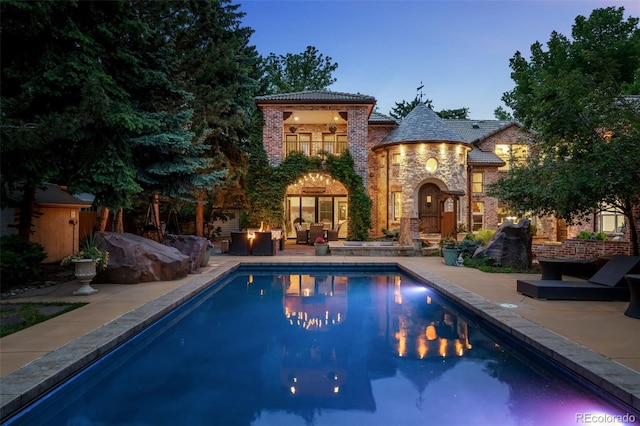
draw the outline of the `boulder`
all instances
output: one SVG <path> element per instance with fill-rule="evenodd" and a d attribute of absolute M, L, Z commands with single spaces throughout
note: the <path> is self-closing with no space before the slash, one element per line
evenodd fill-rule
<path fill-rule="evenodd" d="M 508 265 L 521 268 L 530 268 L 532 260 L 532 252 L 531 248 L 532 240 L 532 236 L 530 230 L 530 220 L 524 219 L 516 224 L 506 220 L 498 229 L 494 235 L 485 246 L 479 247 L 474 253 L 473 258 L 475 259 L 487 256 L 498 262 L 502 265 Z"/>
<path fill-rule="evenodd" d="M 189 257 L 183 254 L 177 249 L 137 235 L 126 233 L 97 232 L 96 237 L 99 248 L 109 252 L 109 259 L 107 269 L 99 271 L 93 282 L 102 283 L 132 284 L 145 282 L 178 280 L 187 276 L 189 271 Z"/>
<path fill-rule="evenodd" d="M 200 271 L 201 262 L 207 248 L 207 239 L 205 238 L 192 235 L 176 235 L 170 234 L 165 237 L 162 244 L 178 249 L 182 253 L 188 256 L 190 265 L 189 269 L 189 273 L 199 273 Z"/>

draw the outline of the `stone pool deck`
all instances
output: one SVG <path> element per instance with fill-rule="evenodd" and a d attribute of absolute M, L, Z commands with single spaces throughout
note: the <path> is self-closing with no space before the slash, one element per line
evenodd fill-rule
<path fill-rule="evenodd" d="M 629 405 L 640 411 L 640 320 L 627 317 L 623 314 L 628 302 L 548 301 L 531 299 L 516 292 L 516 280 L 538 277 L 531 274 L 490 274 L 472 269 L 444 265 L 440 257 L 358 257 L 333 255 L 320 257 L 313 256 L 313 246 L 289 245 L 273 257 L 214 255 L 201 274 L 191 275 L 182 280 L 131 285 L 97 284 L 93 286 L 100 292 L 87 296 L 72 296 L 79 284 L 72 282 L 33 292 L 24 297 L 5 299 L 4 302 L 70 301 L 90 303 L 85 306 L 22 331 L 0 339 L 0 417 L 3 418 L 79 367 L 86 365 L 189 296 L 225 274 L 240 263 L 263 264 L 341 264 L 396 263 L 409 274 L 425 278 L 446 295 L 460 303 L 481 317 L 531 345 Z"/>

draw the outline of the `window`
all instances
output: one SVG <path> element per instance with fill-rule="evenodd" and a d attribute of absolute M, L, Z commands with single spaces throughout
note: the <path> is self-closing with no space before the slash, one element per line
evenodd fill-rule
<path fill-rule="evenodd" d="M 431 157 L 433 158 L 429 158 L 426 163 L 426 170 L 431 173 L 435 172 L 438 166 L 438 162 L 435 158 Z"/>
<path fill-rule="evenodd" d="M 472 175 L 472 192 L 475 193 L 483 193 L 484 191 L 484 187 L 483 183 L 484 173 L 480 172 L 473 172 Z"/>
<path fill-rule="evenodd" d="M 480 230 L 484 228 L 484 202 L 472 202 L 472 231 L 476 231 Z"/>
<path fill-rule="evenodd" d="M 523 164 L 528 154 L 528 146 L 521 144 L 495 144 L 495 151 L 496 155 L 502 159 L 506 163 L 505 166 L 498 168 L 504 171 L 508 170 L 515 165 L 519 164 Z"/>
<path fill-rule="evenodd" d="M 401 209 L 402 199 L 402 193 L 400 192 L 392 192 L 391 194 L 393 211 L 392 218 L 393 221 L 399 221 L 401 217 L 402 207 Z"/>
<path fill-rule="evenodd" d="M 610 205 L 605 205 L 600 212 L 599 229 L 600 232 L 609 233 L 621 233 L 625 231 L 623 228 L 625 227 L 625 218 L 620 210 Z"/>

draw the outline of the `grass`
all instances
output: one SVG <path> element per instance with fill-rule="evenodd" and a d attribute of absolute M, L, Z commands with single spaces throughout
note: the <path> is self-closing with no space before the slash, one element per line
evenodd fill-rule
<path fill-rule="evenodd" d="M 50 302 L 48 303 L 2 303 L 2 308 L 0 311 L 0 317 L 3 324 L 0 325 L 0 337 L 3 337 L 47 320 L 85 305 L 87 303 L 78 303 Z M 25 321 L 18 323 L 10 323 L 9 318 L 11 317 L 20 318 Z M 45 309 L 50 306 L 54 309 Z"/>

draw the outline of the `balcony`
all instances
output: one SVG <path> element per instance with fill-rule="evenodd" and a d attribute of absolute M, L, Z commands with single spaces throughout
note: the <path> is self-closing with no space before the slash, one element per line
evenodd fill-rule
<path fill-rule="evenodd" d="M 309 140 L 305 141 L 293 140 L 284 140 L 284 157 L 288 156 L 291 151 L 302 151 L 305 155 L 310 156 L 318 155 L 318 153 L 322 151 L 337 155 L 348 149 L 347 148 L 348 144 L 345 136 L 344 140 L 333 141 L 321 140 Z"/>

